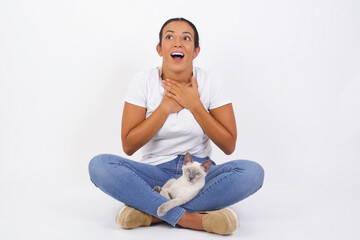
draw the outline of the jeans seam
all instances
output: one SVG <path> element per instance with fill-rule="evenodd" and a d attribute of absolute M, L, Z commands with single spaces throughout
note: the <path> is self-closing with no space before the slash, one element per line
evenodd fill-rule
<path fill-rule="evenodd" d="M 213 172 L 208 175 L 207 174 L 207 178 L 209 176 L 211 176 L 220 170 L 221 170 L 225 167 L 227 167 L 227 165 L 226 165 L 222 166 L 222 167 L 217 169 L 217 170 Z M 234 169 L 230 171 L 233 172 L 234 171 L 235 173 L 238 169 L 238 167 L 234 164 L 230 162 L 228 164 L 233 166 Z"/>
<path fill-rule="evenodd" d="M 165 182 L 168 180 L 164 179 L 160 179 L 149 175 L 138 169 L 134 169 L 139 172 L 143 175 L 147 177 L 153 179 L 151 180 L 162 181 L 162 182 L 165 181 Z M 134 171 L 130 168 L 132 167 L 131 164 L 129 164 L 125 162 L 121 162 L 117 165 L 119 166 L 123 166 L 121 167 L 127 168 L 127 170 L 131 170 L 132 173 Z M 135 174 L 138 177 L 143 181 L 146 183 L 145 181 Z"/>
<path fill-rule="evenodd" d="M 182 211 L 177 215 L 175 219 L 177 219 L 175 223 L 173 224 L 171 223 L 172 226 L 175 226 L 177 223 L 185 213 L 187 211 L 185 209 L 180 206 L 178 206 L 182 208 Z"/>
<path fill-rule="evenodd" d="M 175 178 L 177 174 L 178 176 L 179 172 L 179 168 L 180 170 L 181 168 L 180 164 L 182 156 L 180 156 L 177 162 L 176 167 L 175 176 Z"/>

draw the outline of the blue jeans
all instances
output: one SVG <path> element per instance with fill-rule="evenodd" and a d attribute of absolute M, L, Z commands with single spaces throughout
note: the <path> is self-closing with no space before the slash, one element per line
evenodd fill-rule
<path fill-rule="evenodd" d="M 182 167 L 184 160 L 184 155 L 179 156 L 173 160 L 159 165 L 151 165 L 133 161 L 115 155 L 107 154 L 102 154 L 94 157 L 90 162 L 89 170 L 91 181 L 104 192 L 123 203 L 166 221 L 174 227 L 185 212 L 195 212 L 220 209 L 234 204 L 251 195 L 262 187 L 264 176 L 264 170 L 258 163 L 246 160 L 239 160 L 231 161 L 218 165 L 213 162 L 206 176 L 206 183 L 204 187 L 194 199 L 183 205 L 172 209 L 162 217 L 157 217 L 157 208 L 168 200 L 152 189 L 156 186 L 163 186 L 170 178 L 179 178 L 182 174 Z M 210 158 L 198 158 L 193 156 L 193 160 L 202 163 Z"/>

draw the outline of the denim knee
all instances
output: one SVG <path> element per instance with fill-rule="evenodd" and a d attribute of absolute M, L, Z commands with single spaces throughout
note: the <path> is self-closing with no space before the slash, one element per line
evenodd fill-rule
<path fill-rule="evenodd" d="M 105 177 L 106 174 L 104 170 L 105 163 L 106 165 L 108 161 L 108 154 L 101 154 L 94 157 L 90 160 L 88 168 L 91 181 L 95 184 L 94 185 L 98 187 L 99 181 L 101 181 L 101 178 Z"/>
<path fill-rule="evenodd" d="M 242 176 L 242 179 L 244 179 L 244 175 L 246 175 L 246 180 L 248 188 L 249 188 L 248 191 L 252 194 L 259 190 L 262 187 L 264 179 L 264 170 L 262 166 L 258 163 L 253 161 L 247 160 L 236 160 L 232 162 L 232 163 L 235 169 L 233 170 L 240 172 Z"/>
<path fill-rule="evenodd" d="M 262 187 L 264 180 L 264 170 L 262 166 L 259 163 L 255 162 L 251 162 L 249 169 L 250 169 L 249 171 L 251 172 L 252 178 L 255 184 L 256 188 L 255 192 L 256 191 L 258 190 Z"/>

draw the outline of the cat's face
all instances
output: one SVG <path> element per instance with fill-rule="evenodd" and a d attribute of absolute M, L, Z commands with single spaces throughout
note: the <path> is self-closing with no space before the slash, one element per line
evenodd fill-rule
<path fill-rule="evenodd" d="M 208 160 L 201 164 L 193 161 L 191 155 L 187 152 L 184 159 L 184 164 L 182 168 L 183 172 L 183 174 L 189 182 L 193 182 L 194 183 L 200 180 L 200 179 L 204 179 L 213 161 L 209 160 Z"/>
<path fill-rule="evenodd" d="M 201 179 L 204 179 L 206 175 L 206 173 L 200 163 L 196 162 L 191 162 L 193 163 L 189 163 L 183 166 L 183 174 L 189 182 L 193 182 L 194 183 Z"/>

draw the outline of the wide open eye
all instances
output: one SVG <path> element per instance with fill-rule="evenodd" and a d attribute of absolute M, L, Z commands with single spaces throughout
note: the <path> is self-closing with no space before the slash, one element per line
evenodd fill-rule
<path fill-rule="evenodd" d="M 165 39 L 173 40 L 172 39 L 174 38 L 170 35 L 168 35 L 164 37 L 166 38 Z"/>
<path fill-rule="evenodd" d="M 189 41 L 191 40 L 190 37 L 186 36 L 185 35 L 184 40 Z"/>

